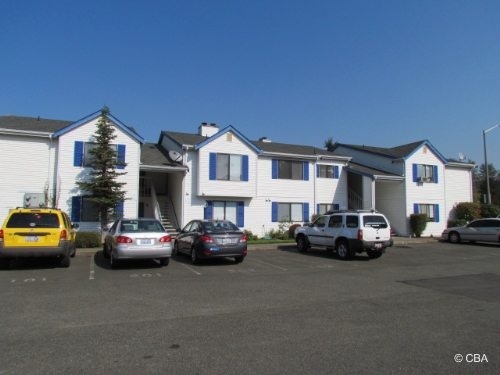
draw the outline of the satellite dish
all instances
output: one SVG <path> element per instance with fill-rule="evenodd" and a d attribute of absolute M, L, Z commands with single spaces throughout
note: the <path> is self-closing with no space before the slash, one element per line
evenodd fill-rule
<path fill-rule="evenodd" d="M 168 153 L 169 158 L 175 162 L 180 162 L 182 159 L 182 154 L 174 150 L 170 150 Z"/>

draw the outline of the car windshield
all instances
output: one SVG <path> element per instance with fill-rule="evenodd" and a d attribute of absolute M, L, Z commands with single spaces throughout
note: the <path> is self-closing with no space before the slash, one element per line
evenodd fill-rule
<path fill-rule="evenodd" d="M 160 223 L 156 220 L 124 220 L 121 224 L 120 231 L 123 232 L 164 232 L 164 229 Z"/>
<path fill-rule="evenodd" d="M 203 224 L 207 232 L 217 232 L 234 231 L 239 230 L 238 227 L 231 222 L 229 221 L 216 221 L 212 222 L 204 222 Z"/>
<path fill-rule="evenodd" d="M 7 228 L 33 228 L 37 227 L 50 228 L 59 228 L 60 224 L 59 223 L 58 215 L 51 213 L 13 213 L 9 219 L 6 225 Z"/>
<path fill-rule="evenodd" d="M 365 227 L 383 228 L 387 228 L 387 223 L 383 216 L 377 215 L 366 215 L 364 216 L 363 217 L 363 223 Z"/>

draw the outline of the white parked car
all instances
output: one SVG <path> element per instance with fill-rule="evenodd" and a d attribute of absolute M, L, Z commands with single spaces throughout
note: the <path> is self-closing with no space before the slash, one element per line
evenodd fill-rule
<path fill-rule="evenodd" d="M 107 232 L 103 244 L 103 253 L 104 257 L 110 260 L 110 266 L 113 268 L 118 260 L 129 259 L 157 259 L 163 267 L 168 265 L 172 252 L 172 238 L 157 219 L 136 218 L 134 219 L 120 219 L 115 221 Z"/>
<path fill-rule="evenodd" d="M 377 211 L 367 210 L 359 210 L 355 211 L 336 211 L 327 213 L 319 216 L 310 224 L 295 229 L 295 238 L 299 251 L 305 251 L 310 247 L 322 247 L 328 250 L 335 250 L 340 258 L 347 259 L 353 256 L 357 253 L 366 252 L 370 258 L 377 258 L 381 256 L 386 248 L 393 245 L 393 241 L 391 237 L 391 230 L 389 222 L 385 216 Z"/>
<path fill-rule="evenodd" d="M 493 242 L 500 242 L 500 218 L 486 218 L 482 219 L 476 219 L 464 226 L 446 228 L 442 233 L 441 240 L 448 241 L 454 243 L 458 243 L 462 241 L 468 241 L 472 242 L 476 241 Z"/>

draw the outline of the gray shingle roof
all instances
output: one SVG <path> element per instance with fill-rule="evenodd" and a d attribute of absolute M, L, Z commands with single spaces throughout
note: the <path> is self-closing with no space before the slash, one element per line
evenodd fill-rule
<path fill-rule="evenodd" d="M 298 145 L 281 143 L 260 141 L 252 141 L 250 142 L 260 149 L 265 152 L 273 153 L 297 155 L 314 156 L 319 155 L 336 157 L 340 156 L 320 148 L 312 146 Z M 163 134 L 171 138 L 180 145 L 186 145 L 193 146 L 207 139 L 206 137 L 196 134 L 184 133 L 178 132 L 164 131 Z"/>
<path fill-rule="evenodd" d="M 427 141 L 423 140 L 391 148 L 374 147 L 370 146 L 362 145 L 355 145 L 349 144 L 335 143 L 334 153 L 337 148 L 341 146 L 343 147 L 361 151 L 368 152 L 384 156 L 390 158 L 397 159 L 405 157 L 412 153 L 415 149 Z"/>
<path fill-rule="evenodd" d="M 177 163 L 173 161 L 169 158 L 167 153 L 160 145 L 152 143 L 146 143 L 142 146 L 141 153 L 141 164 L 150 166 L 163 167 L 182 167 L 182 163 Z"/>
<path fill-rule="evenodd" d="M 32 131 L 52 133 L 65 127 L 71 124 L 74 121 L 69 121 L 48 119 L 28 117 L 14 116 L 0 116 L 0 128 L 8 129 L 13 130 L 28 131 Z"/>

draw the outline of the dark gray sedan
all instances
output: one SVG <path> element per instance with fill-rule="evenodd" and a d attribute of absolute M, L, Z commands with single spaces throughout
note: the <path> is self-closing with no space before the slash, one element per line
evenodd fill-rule
<path fill-rule="evenodd" d="M 454 243 L 458 243 L 462 241 L 468 241 L 472 242 L 476 241 L 489 242 L 500 242 L 500 218 L 486 218 L 482 219 L 476 219 L 464 226 L 458 227 L 451 227 L 446 229 L 442 232 L 441 239 L 447 241 Z"/>
<path fill-rule="evenodd" d="M 199 259 L 204 259 L 222 257 L 234 257 L 236 263 L 242 262 L 247 254 L 247 237 L 237 226 L 230 221 L 226 220 L 192 220 L 181 231 L 176 238 L 174 248 L 174 254 L 184 253 L 190 256 L 193 263 L 198 263 Z"/>

